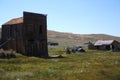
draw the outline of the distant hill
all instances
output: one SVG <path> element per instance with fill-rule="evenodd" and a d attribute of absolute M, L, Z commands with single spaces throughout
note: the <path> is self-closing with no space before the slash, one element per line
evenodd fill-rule
<path fill-rule="evenodd" d="M 48 30 L 48 41 L 57 42 L 61 45 L 59 46 L 68 46 L 81 45 L 85 45 L 83 44 L 89 41 L 93 42 L 93 43 L 97 40 L 101 39 L 102 40 L 115 40 L 120 41 L 120 37 L 113 36 L 104 34 L 76 34 L 70 33 L 60 32 Z"/>

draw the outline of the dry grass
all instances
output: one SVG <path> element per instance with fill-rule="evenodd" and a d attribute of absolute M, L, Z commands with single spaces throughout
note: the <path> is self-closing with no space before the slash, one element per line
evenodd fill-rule
<path fill-rule="evenodd" d="M 18 80 L 16 79 L 23 80 L 120 80 L 120 52 L 116 52 L 106 51 L 107 52 L 99 51 L 95 51 L 87 50 L 87 52 L 85 53 L 67 54 L 66 55 L 63 49 L 64 48 L 54 48 L 56 49 L 51 49 L 49 50 L 50 54 L 60 54 L 66 57 L 64 58 L 46 59 L 42 58 L 30 57 L 26 57 L 19 54 L 15 55 L 17 56 L 17 58 L 7 59 L 0 59 L 0 80 Z"/>

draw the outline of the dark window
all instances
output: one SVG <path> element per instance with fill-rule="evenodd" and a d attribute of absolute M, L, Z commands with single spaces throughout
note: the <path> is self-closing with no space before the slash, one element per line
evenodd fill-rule
<path fill-rule="evenodd" d="M 39 34 L 42 34 L 43 32 L 42 25 L 40 25 L 39 28 Z"/>

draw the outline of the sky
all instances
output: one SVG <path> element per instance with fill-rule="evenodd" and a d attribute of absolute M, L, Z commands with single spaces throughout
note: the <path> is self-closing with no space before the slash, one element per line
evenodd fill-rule
<path fill-rule="evenodd" d="M 38 13 L 47 14 L 47 29 L 61 32 L 66 32 L 78 34 L 106 34 L 120 37 L 120 0 L 0 0 L 0 26 L 11 19 L 16 18 L 23 16 L 23 11 Z"/>

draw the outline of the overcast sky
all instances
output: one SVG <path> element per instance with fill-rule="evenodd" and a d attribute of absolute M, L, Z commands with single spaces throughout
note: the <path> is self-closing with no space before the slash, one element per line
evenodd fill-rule
<path fill-rule="evenodd" d="M 25 11 L 37 13 L 47 14 L 47 22 L 48 30 L 53 30 L 63 32 L 69 32 L 79 34 L 107 34 L 111 35 L 118 36 L 120 37 L 120 0 L 0 0 L 0 25 L 4 24 L 4 23 L 13 18 L 15 18 L 23 16 L 23 11 Z"/>

